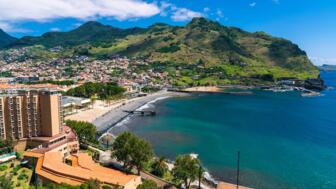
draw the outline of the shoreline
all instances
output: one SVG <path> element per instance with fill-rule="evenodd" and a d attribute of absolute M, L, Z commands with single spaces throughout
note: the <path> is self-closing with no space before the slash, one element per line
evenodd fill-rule
<path fill-rule="evenodd" d="M 131 115 L 123 111 L 128 110 L 132 110 L 130 111 L 136 110 L 155 100 L 164 98 L 168 98 L 182 96 L 186 96 L 186 94 L 179 93 L 175 92 L 165 91 L 158 91 L 160 92 L 153 93 L 143 97 L 138 97 L 130 99 L 125 99 L 117 101 L 113 104 L 107 107 L 102 101 L 96 103 L 93 108 L 88 110 L 82 111 L 72 115 L 66 116 L 65 119 L 75 120 L 80 121 L 86 121 L 91 123 L 95 125 L 97 129 L 97 132 L 102 134 L 106 132 L 116 125 Z"/>

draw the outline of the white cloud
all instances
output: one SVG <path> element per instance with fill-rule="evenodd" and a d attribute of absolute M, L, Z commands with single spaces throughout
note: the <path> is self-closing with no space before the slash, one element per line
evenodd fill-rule
<path fill-rule="evenodd" d="M 210 10 L 210 8 L 209 7 L 205 7 L 203 10 L 203 12 L 209 12 Z"/>
<path fill-rule="evenodd" d="M 50 28 L 50 31 L 54 32 L 58 32 L 62 30 L 61 29 L 56 27 L 52 27 L 54 28 Z"/>
<path fill-rule="evenodd" d="M 198 17 L 202 17 L 203 15 L 202 13 L 193 11 L 185 8 L 176 8 L 172 14 L 171 18 L 173 19 L 171 20 L 178 21 L 187 21 L 192 19 L 193 18 Z"/>
<path fill-rule="evenodd" d="M 116 19 L 121 21 L 126 20 L 130 21 L 150 17 L 155 15 L 166 16 L 170 16 L 173 21 L 186 21 L 196 17 L 205 16 L 201 13 L 182 7 L 175 7 L 177 6 L 166 1 L 161 1 L 150 3 L 144 0 L 0 0 L 0 27 L 10 32 L 13 32 L 20 29 L 14 27 L 28 21 L 39 22 L 50 22 L 57 19 L 72 18 L 79 20 L 81 22 L 89 20 L 94 20 L 100 18 Z M 204 11 L 209 11 L 209 9 L 204 9 Z"/>
<path fill-rule="evenodd" d="M 32 21 L 43 22 L 61 18 L 90 19 L 100 17 L 112 17 L 118 20 L 124 20 L 138 18 L 149 17 L 158 14 L 160 11 L 159 7 L 153 3 L 148 3 L 142 0 L 47 0 L 0 0 L 0 21 L 9 21 L 13 22 L 18 21 Z"/>
<path fill-rule="evenodd" d="M 228 19 L 228 17 L 225 17 L 225 16 L 222 11 L 221 9 L 217 9 L 215 13 L 212 13 L 213 16 L 216 16 L 216 20 L 218 21 L 223 20 L 227 21 Z"/>
<path fill-rule="evenodd" d="M 34 31 L 31 30 L 18 27 L 13 24 L 8 23 L 4 22 L 1 22 L 0 20 L 0 29 L 4 30 L 6 32 L 24 33 L 29 33 Z"/>
<path fill-rule="evenodd" d="M 217 17 L 222 18 L 224 17 L 223 12 L 219 9 L 217 9 L 216 13 Z"/>
<path fill-rule="evenodd" d="M 167 16 L 170 9 L 173 5 L 170 3 L 163 1 L 162 3 L 161 1 L 160 8 L 161 11 L 160 16 L 166 17 Z"/>
<path fill-rule="evenodd" d="M 253 2 L 248 5 L 251 7 L 255 7 L 257 3 L 255 2 Z"/>
<path fill-rule="evenodd" d="M 336 65 L 336 58 L 330 58 L 314 57 L 309 57 L 312 62 L 316 65 L 321 65 L 325 64 L 332 65 Z"/>

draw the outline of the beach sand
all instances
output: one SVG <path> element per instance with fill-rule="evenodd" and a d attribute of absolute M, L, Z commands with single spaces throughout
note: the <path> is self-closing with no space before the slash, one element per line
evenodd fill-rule
<path fill-rule="evenodd" d="M 187 95 L 185 94 L 177 93 L 173 92 L 169 92 L 164 90 L 165 91 L 160 91 L 146 96 L 129 99 L 120 100 L 111 104 L 112 105 L 108 106 L 102 101 L 96 101 L 92 109 L 85 110 L 72 115 L 66 116 L 65 119 L 81 121 L 86 121 L 94 124 L 97 128 L 97 132 L 105 132 L 108 128 L 117 123 L 129 115 L 129 114 L 123 111 L 128 110 L 135 110 L 143 106 L 148 103 L 157 99 L 167 98 L 176 96 Z"/>

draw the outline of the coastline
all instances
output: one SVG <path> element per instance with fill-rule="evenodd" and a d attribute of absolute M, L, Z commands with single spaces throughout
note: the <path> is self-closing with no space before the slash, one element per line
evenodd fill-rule
<path fill-rule="evenodd" d="M 146 96 L 129 99 L 125 99 L 117 101 L 110 106 L 106 106 L 104 102 L 100 101 L 96 102 L 93 108 L 83 111 L 77 113 L 72 115 L 66 116 L 65 119 L 80 121 L 86 121 L 91 123 L 95 125 L 98 133 L 102 134 L 106 132 L 114 126 L 126 119 L 132 114 L 123 111 L 127 110 L 130 111 L 145 109 L 148 103 L 155 103 L 156 101 L 168 98 L 182 96 L 186 96 L 187 94 L 163 90 L 155 93 L 149 94 Z"/>

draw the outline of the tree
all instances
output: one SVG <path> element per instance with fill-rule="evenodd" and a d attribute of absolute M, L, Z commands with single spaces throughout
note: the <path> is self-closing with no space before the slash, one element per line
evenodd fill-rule
<path fill-rule="evenodd" d="M 104 100 L 108 98 L 109 97 L 113 97 L 122 96 L 122 94 L 127 90 L 122 87 L 121 87 L 114 83 L 95 83 L 89 82 L 79 86 L 71 89 L 66 92 L 66 95 L 72 96 L 89 98 L 96 97 L 99 99 Z"/>
<path fill-rule="evenodd" d="M 118 161 L 122 161 L 123 163 L 124 168 L 126 168 L 127 169 L 130 165 L 130 157 L 129 152 L 131 149 L 129 143 L 131 139 L 132 141 L 133 135 L 129 132 L 125 132 L 123 133 L 117 137 L 112 146 L 113 150 L 112 156 L 116 158 Z"/>
<path fill-rule="evenodd" d="M 165 176 L 164 175 L 168 170 L 168 165 L 167 167 L 166 161 L 164 157 L 159 157 L 161 158 L 156 159 L 152 166 L 152 173 L 157 176 L 161 177 Z"/>
<path fill-rule="evenodd" d="M 148 180 L 144 180 L 142 184 L 138 185 L 136 189 L 159 189 L 157 185 L 154 181 Z"/>
<path fill-rule="evenodd" d="M 88 185 L 88 189 L 100 189 L 100 181 L 99 181 L 96 179 L 91 179 L 89 180 L 88 180 L 86 184 Z"/>
<path fill-rule="evenodd" d="M 128 169 L 129 170 L 133 168 L 134 167 L 136 167 L 139 175 L 141 169 L 143 168 L 143 164 L 151 159 L 153 155 L 152 148 L 149 142 L 139 138 L 133 134 L 129 132 L 124 132 L 116 138 L 116 139 L 112 146 L 113 150 L 113 152 L 112 156 L 116 158 L 118 161 L 122 161 L 124 164 L 124 168 Z"/>
<path fill-rule="evenodd" d="M 11 176 L 5 175 L 4 175 L 0 177 L 0 188 L 3 189 L 10 189 L 14 188 L 12 186 L 12 180 Z"/>
<path fill-rule="evenodd" d="M 66 125 L 73 129 L 76 132 L 80 142 L 86 142 L 95 143 L 97 142 L 96 137 L 96 127 L 92 124 L 88 122 L 82 121 L 66 120 Z"/>
<path fill-rule="evenodd" d="M 174 179 L 178 184 L 182 184 L 183 183 L 186 189 L 190 188 L 191 183 L 199 178 L 199 175 L 201 175 L 200 171 L 202 171 L 200 161 L 196 158 L 194 158 L 189 155 L 181 155 L 176 158 L 176 159 L 173 170 L 172 171 L 174 178 Z"/>
<path fill-rule="evenodd" d="M 153 152 L 150 143 L 143 139 L 136 138 L 136 139 L 131 147 L 133 149 L 131 152 L 131 164 L 135 166 L 138 172 L 138 176 L 139 175 L 141 170 L 142 170 L 144 163 L 148 162 L 153 156 Z"/>
<path fill-rule="evenodd" d="M 10 138 L 6 140 L 4 140 L 0 138 L 0 155 L 2 154 L 9 153 L 13 151 L 13 140 Z"/>

